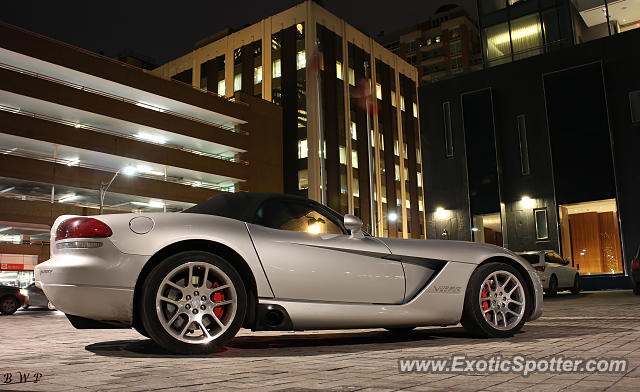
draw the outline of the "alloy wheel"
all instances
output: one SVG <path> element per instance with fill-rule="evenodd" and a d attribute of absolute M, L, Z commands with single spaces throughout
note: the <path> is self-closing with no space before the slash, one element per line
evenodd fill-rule
<path fill-rule="evenodd" d="M 219 268 L 207 262 L 188 262 L 175 268 L 163 279 L 158 288 L 155 299 L 157 316 L 162 326 L 171 336 L 180 341 L 193 344 L 207 343 L 217 338 L 230 328 L 237 310 L 237 295 L 236 290 L 229 276 Z"/>
<path fill-rule="evenodd" d="M 510 272 L 501 270 L 490 273 L 484 280 L 481 286 L 479 297 L 479 303 L 483 317 L 493 328 L 505 331 L 511 329 L 519 323 L 524 316 L 526 307 L 526 298 L 523 286 L 516 276 Z"/>

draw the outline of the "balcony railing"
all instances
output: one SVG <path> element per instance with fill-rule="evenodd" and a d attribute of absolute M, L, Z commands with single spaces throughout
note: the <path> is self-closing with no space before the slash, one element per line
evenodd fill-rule
<path fill-rule="evenodd" d="M 201 123 L 236 133 L 245 134 L 249 133 L 245 130 L 240 128 L 239 126 L 233 127 L 213 122 L 163 108 L 147 103 L 138 101 L 111 93 L 59 79 L 46 75 L 31 71 L 15 66 L 0 62 L 0 68 L 6 69 L 49 81 L 69 87 L 99 95 L 116 100 L 163 113 Z"/>
<path fill-rule="evenodd" d="M 235 157 L 231 157 L 218 154 L 210 153 L 189 148 L 174 144 L 162 143 L 156 143 L 152 140 L 138 137 L 134 135 L 124 133 L 103 128 L 62 119 L 46 115 L 4 105 L 0 105 L 0 110 L 35 118 L 41 119 L 74 127 L 85 129 L 110 135 L 161 146 L 186 152 L 196 155 L 205 156 L 210 158 L 217 159 L 248 165 L 248 162 Z"/>

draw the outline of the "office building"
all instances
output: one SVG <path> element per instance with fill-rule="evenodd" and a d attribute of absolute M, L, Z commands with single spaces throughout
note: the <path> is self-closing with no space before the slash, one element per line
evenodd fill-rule
<path fill-rule="evenodd" d="M 422 175 L 416 91 L 417 73 L 416 69 L 372 39 L 312 1 L 305 1 L 291 8 L 237 31 L 226 29 L 198 42 L 194 51 L 161 66 L 153 73 L 190 84 L 228 97 L 239 91 L 274 102 L 282 107 L 283 132 L 284 188 L 287 193 L 296 194 L 322 202 L 341 213 L 353 213 L 360 216 L 368 229 L 381 236 L 413 238 L 424 238 Z"/>
<path fill-rule="evenodd" d="M 462 7 L 452 4 L 442 6 L 428 19 L 417 25 L 389 34 L 378 35 L 378 40 L 388 49 L 397 54 L 411 64 L 417 67 L 419 78 L 419 84 L 423 84 L 452 77 L 464 73 L 482 69 L 482 59 L 478 27 L 470 15 Z"/>
<path fill-rule="evenodd" d="M 640 1 L 633 0 L 478 0 L 479 23 L 482 34 L 483 57 L 486 66 L 493 66 L 552 51 L 627 31 L 640 27 Z"/>
<path fill-rule="evenodd" d="M 282 191 L 281 126 L 281 109 L 273 104 L 242 93 L 224 97 L 154 75 L 139 68 L 65 44 L 11 25 L 0 23 L 0 256 L 0 282 L 23 285 L 31 279 L 33 265 L 48 258 L 50 225 L 62 214 L 95 215 L 103 208 L 105 213 L 144 211 L 180 211 L 219 193 L 241 191 Z M 103 200 L 99 197 L 108 184 Z"/>
<path fill-rule="evenodd" d="M 640 79 L 637 74 L 640 52 L 628 49 L 640 47 L 640 30 L 632 30 L 544 55 L 537 56 L 421 87 L 420 92 L 425 190 L 427 194 L 427 237 L 493 243 L 515 251 L 554 250 L 579 270 L 585 288 L 630 287 L 628 279 L 630 264 L 640 245 L 640 178 L 637 155 L 640 144 Z"/>

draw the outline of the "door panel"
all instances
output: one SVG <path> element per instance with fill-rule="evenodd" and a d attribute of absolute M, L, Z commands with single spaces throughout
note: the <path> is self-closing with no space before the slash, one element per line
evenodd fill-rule
<path fill-rule="evenodd" d="M 248 223 L 249 231 L 257 252 L 276 297 L 281 299 L 394 304 L 402 303 L 404 297 L 405 283 L 403 268 L 400 262 L 381 258 L 391 253 L 384 244 L 372 237 L 357 239 L 341 234 L 312 234 L 300 232 L 274 229 Z"/>

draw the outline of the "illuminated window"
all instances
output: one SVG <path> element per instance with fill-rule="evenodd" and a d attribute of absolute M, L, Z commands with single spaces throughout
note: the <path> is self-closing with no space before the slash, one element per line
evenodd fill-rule
<path fill-rule="evenodd" d="M 511 38 L 515 60 L 543 53 L 542 52 L 542 46 L 543 42 L 542 37 L 542 30 L 538 13 L 511 20 Z"/>
<path fill-rule="evenodd" d="M 306 54 L 304 50 L 300 50 L 302 51 L 298 51 L 296 57 L 296 69 L 298 70 L 302 69 L 306 67 Z"/>
<path fill-rule="evenodd" d="M 417 183 L 418 187 L 422 187 L 422 174 L 421 172 L 417 172 Z"/>
<path fill-rule="evenodd" d="M 303 190 L 308 189 L 308 171 L 309 170 L 305 169 L 303 170 L 299 170 L 298 173 L 298 188 L 299 190 Z"/>
<path fill-rule="evenodd" d="M 352 150 L 352 167 L 357 169 L 358 167 L 358 155 L 356 150 Z"/>
<path fill-rule="evenodd" d="M 356 123 L 352 121 L 351 122 L 351 128 L 350 126 L 351 132 L 351 136 L 353 140 L 357 140 L 357 132 Z"/>
<path fill-rule="evenodd" d="M 413 117 L 418 118 L 418 110 L 417 103 L 414 102 L 412 105 L 413 107 Z"/>
<path fill-rule="evenodd" d="M 380 100 L 382 100 L 382 88 L 381 84 L 377 83 L 376 84 L 376 98 Z"/>
<path fill-rule="evenodd" d="M 226 94 L 226 85 L 225 80 L 220 80 L 219 82 L 218 80 L 217 90 L 217 94 L 220 96 L 225 96 Z"/>
<path fill-rule="evenodd" d="M 370 132 L 371 147 L 374 148 L 375 146 L 375 139 L 374 132 L 372 129 Z"/>
<path fill-rule="evenodd" d="M 492 64 L 499 64 L 510 60 L 511 51 L 511 47 L 509 35 L 508 24 L 506 23 L 501 23 L 496 25 L 489 27 L 484 30 L 485 50 L 486 59 Z"/>
<path fill-rule="evenodd" d="M 348 68 L 348 81 L 350 85 L 355 86 L 355 73 L 353 68 Z"/>
<path fill-rule="evenodd" d="M 357 177 L 354 177 L 353 180 L 353 186 L 352 193 L 354 197 L 359 197 L 359 181 Z"/>
<path fill-rule="evenodd" d="M 405 101 L 403 96 L 401 94 L 400 99 L 400 107 L 402 111 L 405 111 Z"/>
<path fill-rule="evenodd" d="M 343 80 L 342 71 L 343 73 L 342 65 L 343 64 L 339 61 L 336 61 L 336 77 L 341 80 Z"/>
<path fill-rule="evenodd" d="M 436 36 L 435 39 L 435 43 L 439 43 L 441 42 L 441 38 L 440 36 Z"/>
<path fill-rule="evenodd" d="M 394 143 L 394 155 L 399 156 L 399 141 L 396 139 Z"/>
<path fill-rule="evenodd" d="M 398 181 L 400 180 L 400 168 L 398 164 L 395 164 L 395 180 Z"/>
<path fill-rule="evenodd" d="M 343 146 L 339 146 L 339 163 L 342 164 L 346 165 L 346 148 Z"/>
<path fill-rule="evenodd" d="M 392 90 L 390 91 L 391 99 L 391 103 L 393 107 L 395 107 L 397 106 L 396 101 L 396 94 L 394 90 Z"/>
<path fill-rule="evenodd" d="M 254 68 L 254 84 L 258 84 L 262 82 L 262 78 L 263 78 L 262 74 L 263 68 L 262 66 L 259 66 Z"/>
<path fill-rule="evenodd" d="M 303 159 L 308 157 L 308 142 L 305 138 L 305 140 L 299 140 L 298 143 L 298 159 Z"/>
<path fill-rule="evenodd" d="M 275 60 L 274 60 L 272 64 L 272 76 L 274 79 L 282 76 L 281 67 L 281 60 L 279 59 Z"/>
<path fill-rule="evenodd" d="M 234 77 L 234 92 L 236 91 L 240 91 L 242 87 L 242 75 L 240 74 L 235 74 Z"/>

